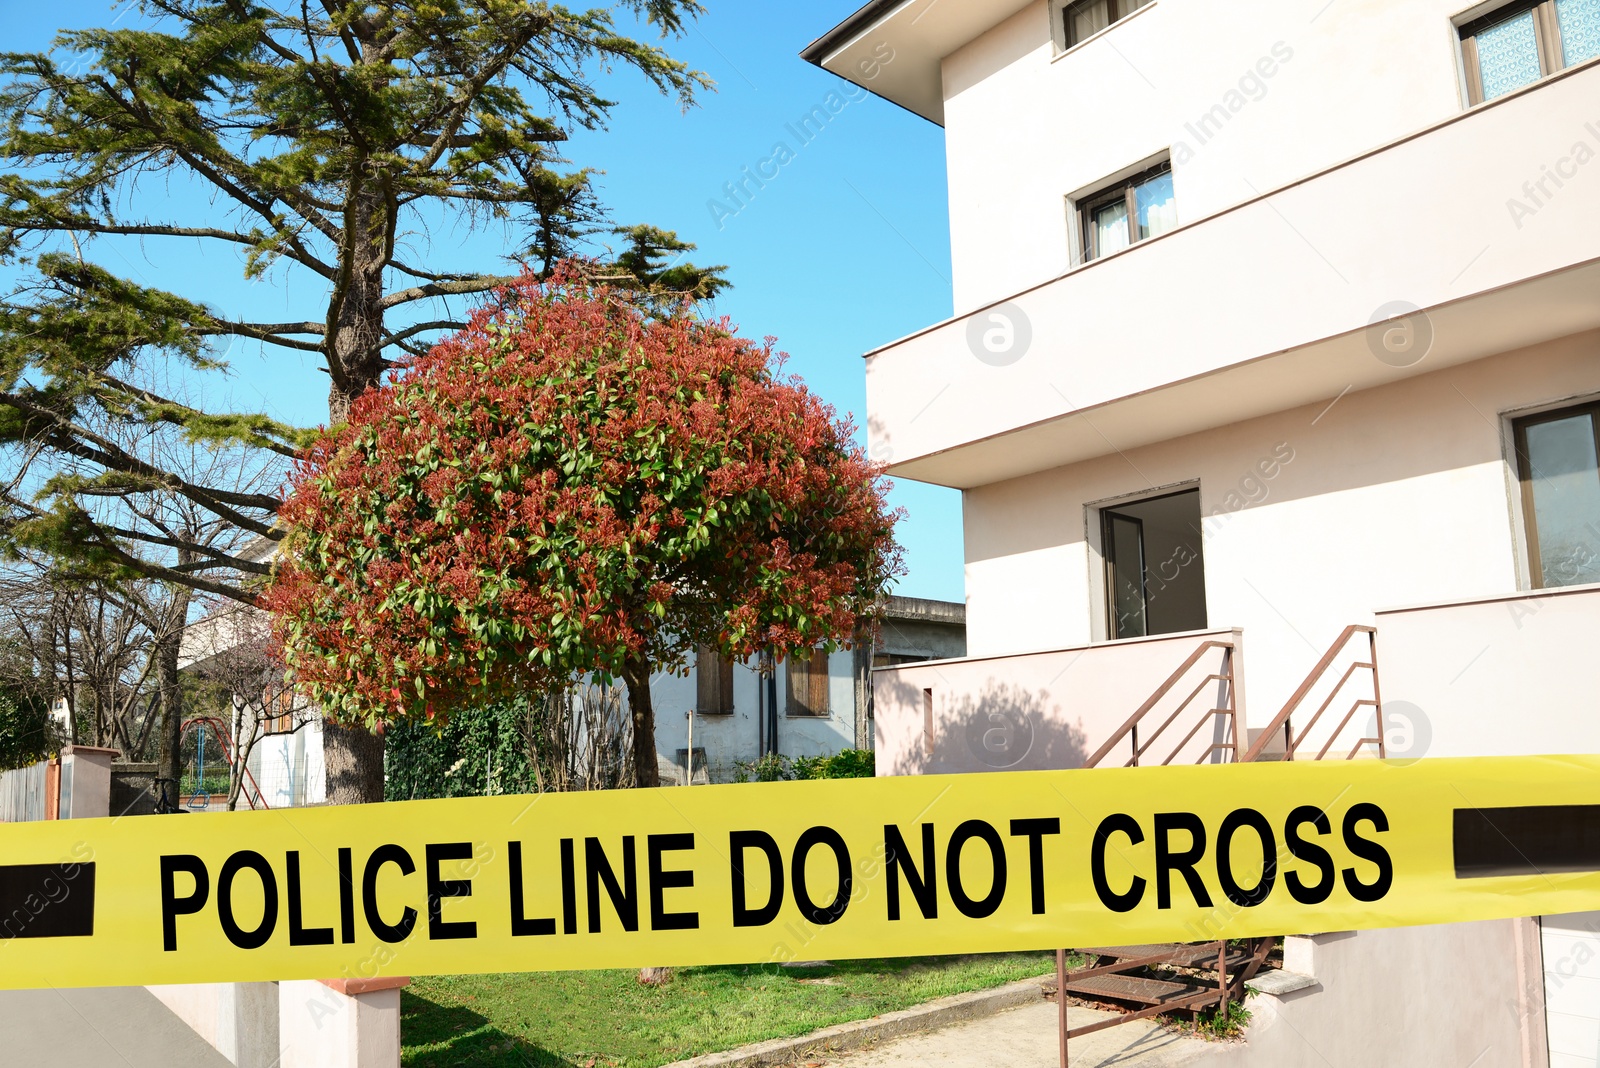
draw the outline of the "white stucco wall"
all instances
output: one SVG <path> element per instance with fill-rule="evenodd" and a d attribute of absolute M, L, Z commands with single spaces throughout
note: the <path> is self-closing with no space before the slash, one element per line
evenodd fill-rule
<path fill-rule="evenodd" d="M 829 714 L 825 716 L 790 716 L 786 714 L 786 663 L 778 667 L 778 752 L 789 757 L 826 755 L 853 746 L 855 702 L 852 652 L 841 649 L 829 655 Z M 695 715 L 693 747 L 705 749 L 712 781 L 728 781 L 733 776 L 736 761 L 753 762 L 761 755 L 758 717 L 760 679 L 753 660 L 734 666 L 734 712 L 730 715 Z M 678 750 L 688 748 L 688 712 L 696 705 L 697 683 L 692 667 L 688 677 L 660 673 L 652 681 L 652 698 L 656 719 L 656 748 L 662 759 L 674 761 Z"/>
<path fill-rule="evenodd" d="M 269 808 L 280 808 L 322 804 L 325 800 L 326 773 L 321 722 L 316 718 L 291 734 L 271 734 L 259 739 L 251 752 L 247 763 Z M 240 807 L 247 807 L 246 799 L 241 796 Z"/>
<path fill-rule="evenodd" d="M 1399 728 L 1413 732 L 1412 755 L 1437 757 L 1600 753 L 1600 659 L 1594 655 L 1596 637 L 1600 634 L 1600 585 L 1585 585 L 1436 606 L 1418 606 L 1378 612 L 1383 694 L 1388 715 L 1408 717 Z"/>
<path fill-rule="evenodd" d="M 1471 1066 L 1475 1068 L 1541 1068 L 1545 1063 L 1537 931 L 1530 920 L 1501 920 L 1317 935 L 1302 941 L 1311 943 L 1308 961 L 1295 963 L 1315 977 L 1317 985 L 1283 997 L 1257 996 L 1248 1002 L 1254 1013 L 1245 1044 L 1221 1044 L 1200 1063 L 1209 1068 L 1372 1068 L 1379 1066 Z"/>
<path fill-rule="evenodd" d="M 1093 504 L 1158 487 L 1198 482 L 1205 520 L 1204 561 L 1210 627 L 1242 627 L 1249 641 L 1248 694 L 1256 723 L 1273 712 L 1345 624 L 1372 622 L 1377 608 L 1510 592 L 1527 584 L 1504 412 L 1600 391 L 1600 333 L 1589 333 L 1344 396 L 1332 406 L 1305 407 L 964 492 L 969 656 L 1077 646 L 1104 637 Z"/>
<path fill-rule="evenodd" d="M 1453 17 L 1465 9 L 1459 0 L 1340 0 L 1242 0 L 1222 10 L 1197 0 L 1161 0 L 1059 58 L 1051 41 L 1047 4 L 1041 0 L 948 56 L 943 64 L 954 300 L 957 314 L 1057 275 L 1068 267 L 1073 243 L 1065 197 L 1170 148 L 1180 222 L 1194 220 L 1460 112 L 1465 98 Z M 1199 120 L 1219 104 L 1228 117 L 1202 129 Z"/>
<path fill-rule="evenodd" d="M 1223 631 L 1134 639 L 1002 657 L 941 660 L 874 670 L 876 766 L 878 775 L 971 773 L 1000 770 L 1043 770 L 1081 767 L 1197 648 L 1209 641 L 1242 650 L 1242 635 Z M 1144 739 L 1146 764 L 1216 762 L 1227 757 L 1211 745 L 1231 740 L 1232 723 L 1215 717 L 1184 746 L 1181 742 L 1208 709 L 1225 706 L 1224 687 L 1214 684 L 1195 691 L 1209 673 L 1227 673 L 1232 656 L 1219 644 L 1207 650 L 1164 701 L 1151 709 Z M 1177 710 L 1191 692 L 1196 698 L 1168 733 L 1152 739 L 1152 726 Z M 1102 766 L 1121 766 L 1132 754 L 1131 738 L 1106 755 Z M 1241 727 L 1250 723 L 1239 708 Z"/>

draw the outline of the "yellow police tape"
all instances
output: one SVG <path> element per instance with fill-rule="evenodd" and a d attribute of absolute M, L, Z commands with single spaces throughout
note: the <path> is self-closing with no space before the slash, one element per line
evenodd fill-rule
<path fill-rule="evenodd" d="M 524 971 L 955 953 L 1269 935 L 1483 919 L 1600 909 L 1600 756 L 1265 764 L 932 776 L 423 801 L 351 807 L 0 825 L 0 988 Z"/>

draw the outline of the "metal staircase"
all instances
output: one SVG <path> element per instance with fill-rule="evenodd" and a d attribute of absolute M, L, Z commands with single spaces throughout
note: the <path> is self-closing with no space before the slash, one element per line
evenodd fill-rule
<path fill-rule="evenodd" d="M 1386 756 L 1377 663 L 1376 630 L 1369 625 L 1347 625 L 1265 728 L 1251 732 L 1243 750 L 1235 687 L 1238 651 L 1234 641 L 1213 639 L 1201 643 L 1085 763 L 1083 767 L 1222 763 L 1267 760 L 1352 759 L 1375 747 L 1378 757 Z M 1045 989 L 1058 1003 L 1061 1067 L 1068 1068 L 1068 1039 L 1162 1013 L 1215 1008 L 1225 1015 L 1230 1000 L 1243 1000 L 1246 983 L 1266 964 L 1276 939 L 1266 938 L 1237 942 L 1081 947 L 1076 952 L 1094 962 L 1076 969 L 1066 969 L 1067 950 L 1057 950 L 1057 981 Z M 1062 990 L 1069 996 L 1119 1008 L 1119 1015 L 1071 1029 Z M 1352 723 L 1362 708 L 1373 708 L 1375 729 L 1372 737 L 1362 732 L 1348 749 L 1334 747 L 1350 740 Z M 1366 659 L 1350 659 L 1349 646 L 1361 636 L 1366 637 Z M 1320 693 L 1322 702 L 1307 716 L 1302 709 Z M 1345 708 L 1337 721 L 1327 712 Z M 1370 690 L 1357 689 L 1366 680 Z"/>

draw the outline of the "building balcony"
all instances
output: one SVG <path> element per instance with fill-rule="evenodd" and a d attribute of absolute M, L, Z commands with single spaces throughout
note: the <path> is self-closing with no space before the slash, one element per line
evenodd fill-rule
<path fill-rule="evenodd" d="M 1045 283 L 867 354 L 868 423 L 874 456 L 887 459 L 894 474 L 952 487 L 973 487 L 1280 411 L 1600 326 L 1600 62 L 1590 62 L 1353 159 L 1076 268 Z"/>
<path fill-rule="evenodd" d="M 1600 585 L 1587 585 L 1377 611 L 1375 627 L 1349 627 L 1318 662 L 1295 666 L 1306 678 L 1291 692 L 1250 694 L 1243 632 L 1216 630 L 1099 643 L 1061 650 L 926 662 L 874 671 L 875 732 L 879 775 L 1223 762 L 1251 759 L 1527 755 L 1600 752 L 1600 659 L 1592 655 L 1593 636 L 1600 632 Z"/>

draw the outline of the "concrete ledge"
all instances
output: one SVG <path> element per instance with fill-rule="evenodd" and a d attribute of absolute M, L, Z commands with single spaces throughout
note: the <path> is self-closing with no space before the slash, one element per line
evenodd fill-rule
<path fill-rule="evenodd" d="M 412 980 L 408 977 L 379 977 L 377 978 L 355 978 L 323 979 L 317 981 L 339 993 L 350 996 L 390 989 L 399 989 L 408 986 Z"/>
<path fill-rule="evenodd" d="M 1316 986 L 1318 981 L 1314 977 L 1280 969 L 1268 969 L 1260 972 L 1248 981 L 1248 988 L 1258 993 L 1279 996 Z"/>
<path fill-rule="evenodd" d="M 884 1014 L 869 1019 L 836 1025 L 800 1036 L 768 1041 L 672 1063 L 665 1068 L 754 1068 L 760 1066 L 789 1064 L 806 1054 L 859 1048 L 890 1038 L 933 1030 L 958 1022 L 995 1013 L 1042 1000 L 1042 982 L 1052 975 L 1017 982 L 984 991 L 953 995 L 904 1010 Z"/>

